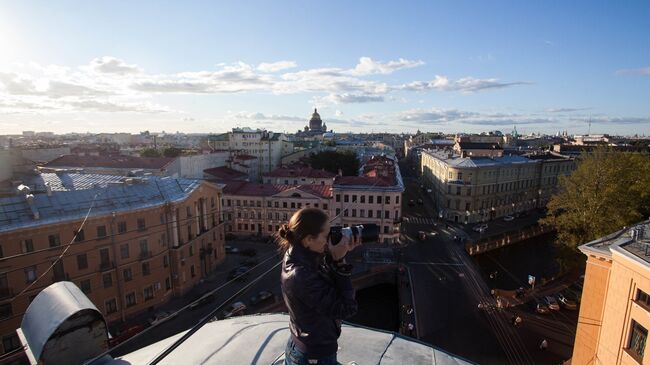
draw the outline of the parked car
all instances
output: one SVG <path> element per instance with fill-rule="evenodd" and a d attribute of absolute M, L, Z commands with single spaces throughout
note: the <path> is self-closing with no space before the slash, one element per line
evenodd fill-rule
<path fill-rule="evenodd" d="M 192 302 L 189 307 L 189 309 L 195 309 L 211 302 L 216 298 L 215 293 L 211 293 L 207 295 L 205 293 L 196 297 Z"/>
<path fill-rule="evenodd" d="M 226 254 L 227 253 L 237 254 L 241 251 L 236 247 L 234 247 L 227 245 L 225 246 L 224 246 Z"/>
<path fill-rule="evenodd" d="M 172 315 L 174 313 L 171 311 L 160 311 L 148 319 L 148 321 L 152 326 L 162 321 L 166 318 Z"/>
<path fill-rule="evenodd" d="M 273 295 L 270 291 L 266 290 L 264 290 L 260 291 L 251 297 L 249 302 L 251 306 L 257 305 L 273 297 Z"/>
<path fill-rule="evenodd" d="M 568 298 L 563 294 L 559 292 L 556 296 L 558 301 L 567 309 L 572 310 L 576 310 L 577 306 L 576 302 Z"/>
<path fill-rule="evenodd" d="M 543 303 L 543 302 L 536 300 L 533 302 L 534 311 L 537 313 L 542 314 L 546 314 L 550 313 L 550 311 L 546 304 Z"/>
<path fill-rule="evenodd" d="M 488 226 L 487 224 L 480 224 L 475 226 L 471 229 L 477 232 L 481 232 L 481 233 L 487 230 Z"/>
<path fill-rule="evenodd" d="M 414 199 L 413 201 L 412 199 L 408 201 L 408 206 L 411 207 L 415 206 L 415 204 Z"/>
<path fill-rule="evenodd" d="M 547 296 L 545 297 L 544 298 L 545 304 L 547 305 L 549 309 L 556 311 L 560 311 L 560 307 L 556 299 L 552 296 Z"/>
<path fill-rule="evenodd" d="M 235 280 L 242 281 L 246 281 L 249 275 L 249 273 L 250 267 L 246 266 L 240 266 L 236 268 L 232 270 L 231 270 L 228 276 L 228 280 L 237 279 Z"/>
<path fill-rule="evenodd" d="M 509 222 L 514 220 L 515 218 L 514 216 L 510 215 L 506 215 L 505 217 L 504 215 L 503 221 Z"/>
<path fill-rule="evenodd" d="M 420 197 L 418 200 L 417 198 L 417 204 L 419 205 L 423 205 L 423 201 Z"/>
<path fill-rule="evenodd" d="M 223 318 L 229 318 L 235 316 L 239 316 L 244 314 L 247 308 L 245 304 L 241 302 L 235 302 L 224 310 L 222 313 Z"/>
<path fill-rule="evenodd" d="M 245 256 L 249 256 L 250 257 L 255 256 L 257 255 L 257 251 L 255 249 L 251 248 L 246 248 L 248 249 L 242 249 L 240 253 Z"/>
<path fill-rule="evenodd" d="M 125 341 L 139 333 L 143 331 L 144 327 L 140 324 L 137 324 L 126 327 L 113 337 L 108 340 L 108 346 L 113 347 Z"/>

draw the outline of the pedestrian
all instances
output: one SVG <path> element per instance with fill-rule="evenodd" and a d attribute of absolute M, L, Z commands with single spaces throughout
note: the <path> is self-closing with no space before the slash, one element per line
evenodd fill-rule
<path fill-rule="evenodd" d="M 514 324 L 516 327 L 520 325 L 522 322 L 523 321 L 521 317 L 519 316 L 518 315 L 515 319 L 515 323 Z"/>
<path fill-rule="evenodd" d="M 409 315 L 413 314 L 414 310 L 410 305 L 406 312 Z"/>
<path fill-rule="evenodd" d="M 407 328 L 408 328 L 408 332 L 409 336 L 413 336 L 414 325 L 413 324 L 409 322 Z"/>
<path fill-rule="evenodd" d="M 540 350 L 543 351 L 547 349 L 548 345 L 548 341 L 545 339 L 543 339 L 539 346 Z"/>

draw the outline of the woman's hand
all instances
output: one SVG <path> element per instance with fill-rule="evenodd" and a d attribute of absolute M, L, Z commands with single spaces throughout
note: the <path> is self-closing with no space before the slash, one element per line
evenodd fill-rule
<path fill-rule="evenodd" d="M 361 240 L 360 237 L 352 235 L 352 237 L 343 236 L 340 242 L 336 245 L 332 245 L 331 242 L 328 242 L 328 249 L 333 259 L 337 261 L 343 259 L 347 253 L 351 251 L 361 244 Z"/>

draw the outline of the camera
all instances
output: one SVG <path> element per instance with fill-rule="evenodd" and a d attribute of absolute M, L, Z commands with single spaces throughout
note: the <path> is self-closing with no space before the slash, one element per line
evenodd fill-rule
<path fill-rule="evenodd" d="M 376 224 L 364 224 L 362 225 L 355 225 L 348 227 L 334 226 L 330 228 L 329 238 L 332 245 L 337 245 L 341 241 L 343 237 L 356 237 L 360 236 L 362 243 L 377 242 L 379 238 L 379 226 Z"/>

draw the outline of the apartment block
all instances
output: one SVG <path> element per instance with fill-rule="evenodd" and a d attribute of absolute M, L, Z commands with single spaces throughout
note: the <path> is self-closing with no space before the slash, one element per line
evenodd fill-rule
<path fill-rule="evenodd" d="M 0 315 L 0 336 L 3 340 L 3 352 L 11 351 L 18 343 L 15 332 L 29 303 L 43 289 L 55 281 L 73 281 L 93 302 L 109 322 L 123 321 L 134 315 L 153 308 L 176 296 L 184 294 L 221 263 L 225 257 L 223 226 L 220 221 L 222 188 L 214 184 L 197 180 L 153 177 L 121 179 L 104 175 L 74 174 L 41 174 L 46 188 L 44 193 L 32 194 L 26 186 L 21 186 L 18 196 L 0 199 Z"/>

